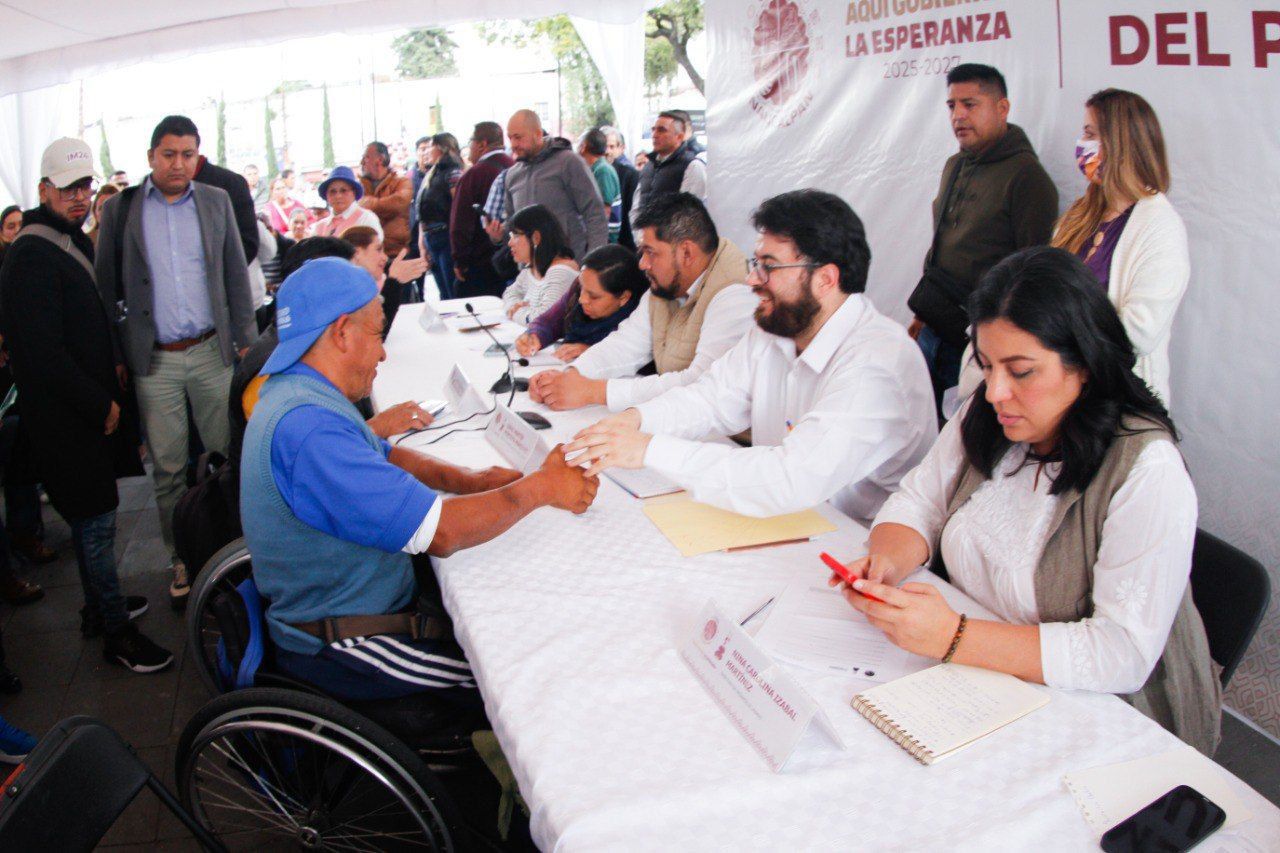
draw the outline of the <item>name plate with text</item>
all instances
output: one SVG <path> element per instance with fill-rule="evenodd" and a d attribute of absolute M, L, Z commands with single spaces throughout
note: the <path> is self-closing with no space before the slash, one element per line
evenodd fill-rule
<path fill-rule="evenodd" d="M 539 434 L 525 421 L 500 401 L 485 431 L 486 438 L 511 466 L 525 474 L 531 473 L 539 468 L 549 452 L 549 447 Z"/>
<path fill-rule="evenodd" d="M 419 320 L 419 324 L 424 331 L 430 332 L 444 329 L 445 325 L 438 311 L 429 303 L 423 302 L 422 309 Z"/>
<path fill-rule="evenodd" d="M 729 619 L 710 599 L 698 617 L 695 636 L 678 649 L 682 659 L 729 720 L 775 773 L 782 770 L 811 723 L 816 723 L 841 749 L 845 746 L 825 713 L 787 671 L 773 661 L 733 619 Z"/>
<path fill-rule="evenodd" d="M 448 377 L 445 384 L 445 396 L 455 417 L 464 418 L 487 411 L 489 407 L 485 403 L 483 398 L 464 372 L 460 365 L 455 364 Z"/>

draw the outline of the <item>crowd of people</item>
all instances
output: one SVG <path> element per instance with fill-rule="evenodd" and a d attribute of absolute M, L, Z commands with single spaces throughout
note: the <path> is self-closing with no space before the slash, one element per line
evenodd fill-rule
<path fill-rule="evenodd" d="M 844 597 L 896 644 L 919 655 L 998 670 L 1053 686 L 1118 694 L 1207 754 L 1218 738 L 1220 696 L 1202 625 L 1187 591 L 1197 503 L 1168 411 L 1170 325 L 1190 276 L 1185 227 L 1165 195 L 1170 178 L 1159 122 L 1139 94 L 1107 88 L 1087 100 L 1075 156 L 1085 190 L 1059 217 L 1058 194 L 1025 133 L 1012 122 L 1005 80 L 993 67 L 965 63 L 947 75 L 946 104 L 959 150 L 946 161 L 932 209 L 932 236 L 904 329 L 865 294 L 871 254 L 861 217 L 836 193 L 802 188 L 765 199 L 749 217 L 758 237 L 749 255 L 723 235 L 707 209 L 706 156 L 684 112 L 662 112 L 634 165 L 616 128 L 591 128 L 575 142 L 546 133 L 532 110 L 475 125 L 465 149 L 447 132 L 419 139 L 407 174 L 396 173 L 386 144 L 370 142 L 357 169 L 338 165 L 318 185 L 323 212 L 296 199 L 288 173 L 266 188 L 256 167 L 239 176 L 206 161 L 191 120 L 171 115 L 155 127 L 142 184 L 96 188 L 90 151 L 81 140 L 57 140 L 46 153 L 38 208 L 0 216 L 0 325 L 22 407 L 13 431 L 31 446 L 32 469 L 14 481 L 41 485 L 71 527 L 85 593 L 85 625 L 105 634 L 105 657 L 141 673 L 166 668 L 173 658 L 133 626 L 147 602 L 121 594 L 113 553 L 116 476 L 139 470 L 139 438 L 145 437 L 177 604 L 200 561 L 183 555 L 174 530 L 195 449 L 230 453 L 223 470 L 240 496 L 224 538 L 246 536 L 279 668 L 342 699 L 368 701 L 416 695 L 478 708 L 472 673 L 432 592 L 430 560 L 497 537 L 538 506 L 585 512 L 604 469 L 649 467 L 709 504 L 756 517 L 798 511 L 827 501 L 870 528 L 868 555 L 853 562 Z M 529 396 L 554 410 L 603 405 L 611 414 L 552 451 L 537 471 L 470 470 L 387 441 L 432 421 L 412 400 L 375 415 L 367 401 L 396 305 L 421 296 L 427 273 L 443 298 L 494 295 L 524 331 L 514 346 L 523 356 L 549 349 L 567 366 L 534 374 Z M 931 585 L 903 582 L 917 568 L 930 565 L 1000 618 L 986 621 L 955 612 Z M 11 539 L 34 529 L 7 498 Z M 31 586 L 0 579 L 5 598 Z M 253 264 L 267 284 L 255 296 Z"/>

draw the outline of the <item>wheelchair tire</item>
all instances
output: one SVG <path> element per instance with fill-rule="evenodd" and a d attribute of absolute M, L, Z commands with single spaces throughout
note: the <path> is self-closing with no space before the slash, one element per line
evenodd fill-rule
<path fill-rule="evenodd" d="M 230 688 L 223 683 L 218 667 L 217 645 L 222 633 L 210 609 L 211 598 L 219 591 L 228 592 L 252 573 L 248 549 L 243 538 L 238 538 L 221 549 L 211 557 L 192 582 L 186 614 L 186 628 L 188 647 L 196 655 L 198 673 L 202 682 L 213 696 L 223 693 Z"/>
<path fill-rule="evenodd" d="M 176 778 L 181 801 L 195 819 L 232 850 L 248 848 L 318 850 L 383 850 L 406 849 L 452 851 L 463 828 L 454 802 L 416 753 L 384 729 L 329 698 L 275 688 L 251 688 L 216 697 L 200 709 L 184 729 L 175 754 Z"/>

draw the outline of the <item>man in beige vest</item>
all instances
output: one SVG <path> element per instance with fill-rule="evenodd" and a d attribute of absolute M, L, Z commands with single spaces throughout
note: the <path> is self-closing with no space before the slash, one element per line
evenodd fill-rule
<path fill-rule="evenodd" d="M 634 312 L 606 339 L 590 348 L 567 371 L 542 371 L 531 378 L 530 396 L 558 411 L 601 403 L 618 412 L 695 381 L 712 363 L 736 344 L 752 326 L 758 299 L 745 284 L 747 262 L 738 247 L 719 235 L 703 203 L 689 193 L 679 193 L 658 198 L 643 208 L 634 223 L 640 265 L 651 283 Z M 657 375 L 637 376 L 637 372 L 652 361 Z"/>
<path fill-rule="evenodd" d="M 834 194 L 800 189 L 766 200 L 752 217 L 759 234 L 748 282 L 759 297 L 754 329 L 692 384 L 671 390 L 584 430 L 565 449 L 593 475 L 607 468 L 649 468 L 688 490 L 696 500 L 750 516 L 770 516 L 807 509 L 828 500 L 838 509 L 858 521 L 872 518 L 905 474 L 922 459 L 938 435 L 931 386 L 923 356 L 899 324 L 879 313 L 863 294 L 871 255 L 862 224 L 848 204 Z M 753 446 L 746 448 L 699 440 L 708 435 L 735 433 L 751 427 Z"/>

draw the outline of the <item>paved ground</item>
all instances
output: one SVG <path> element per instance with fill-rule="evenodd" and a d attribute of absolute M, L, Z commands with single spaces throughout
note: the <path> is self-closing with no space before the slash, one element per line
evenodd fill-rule
<path fill-rule="evenodd" d="M 59 550 L 59 560 L 44 567 L 20 567 L 19 572 L 46 587 L 46 598 L 39 603 L 16 609 L 0 603 L 0 621 L 10 668 L 22 676 L 26 689 L 17 697 L 0 696 L 0 715 L 39 736 L 53 723 L 73 714 L 89 714 L 107 722 L 135 747 L 140 757 L 173 789 L 173 750 L 184 725 L 208 697 L 185 650 L 182 615 L 169 609 L 167 593 L 167 556 L 161 542 L 150 479 L 122 480 L 116 551 L 125 592 L 149 596 L 152 608 L 138 623 L 141 630 L 175 654 L 175 666 L 159 675 L 136 675 L 102 660 L 100 639 L 84 641 L 80 636 L 78 610 L 83 602 L 67 527 L 50 508 L 45 510 L 48 543 Z M 182 825 L 167 812 L 149 792 L 143 791 L 102 842 L 116 851 L 156 851 L 199 850 Z M 1280 746 L 1229 716 L 1224 719 L 1224 738 L 1217 759 L 1271 800 L 1280 805 Z"/>

